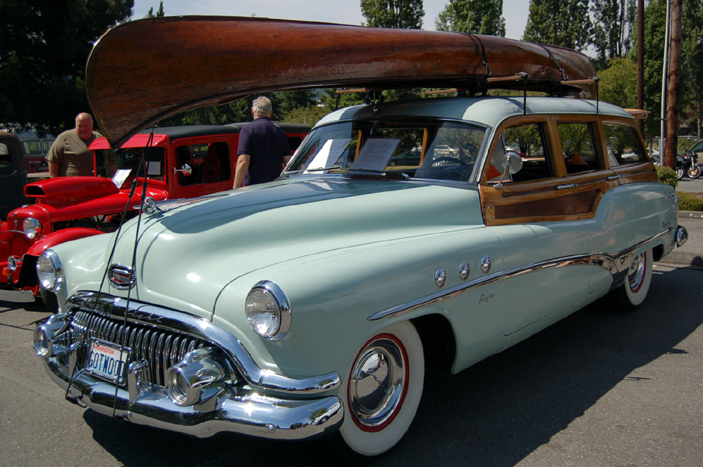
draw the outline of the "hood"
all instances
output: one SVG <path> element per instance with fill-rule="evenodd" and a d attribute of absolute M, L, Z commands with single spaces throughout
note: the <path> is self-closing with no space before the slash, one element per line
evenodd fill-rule
<path fill-rule="evenodd" d="M 44 219 L 48 222 L 56 222 L 81 219 L 90 216 L 107 215 L 121 213 L 124 209 L 129 196 L 129 188 L 118 189 L 111 179 L 99 177 L 61 177 L 39 181 L 27 185 L 25 190 L 28 197 L 36 198 L 36 203 L 16 209 L 12 214 L 14 218 L 34 217 L 40 219 Z M 155 180 L 148 180 L 146 196 L 158 201 L 168 198 L 168 189 L 165 183 Z M 142 187 L 139 183 L 131 200 L 129 210 L 141 204 Z"/>
<path fill-rule="evenodd" d="M 36 198 L 38 202 L 57 206 L 73 204 L 114 194 L 119 191 L 115 184 L 108 178 L 88 176 L 81 176 L 77 177 L 65 177 L 51 178 L 27 184 L 25 188 L 25 193 L 27 197 Z"/>
<path fill-rule="evenodd" d="M 303 181 L 280 181 L 222 194 L 170 212 L 157 214 L 144 219 L 140 227 L 137 260 L 137 294 L 139 300 L 165 304 L 177 309 L 187 309 L 205 317 L 212 310 L 217 296 L 228 283 L 255 270 L 335 250 L 352 250 L 366 244 L 483 226 L 476 188 L 441 186 L 411 181 L 405 182 L 360 180 L 330 177 L 326 179 L 311 179 Z M 122 232 L 112 263 L 130 265 L 137 225 L 133 223 Z"/>

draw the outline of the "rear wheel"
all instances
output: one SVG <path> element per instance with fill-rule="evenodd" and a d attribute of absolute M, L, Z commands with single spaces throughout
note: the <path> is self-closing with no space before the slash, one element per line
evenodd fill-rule
<path fill-rule="evenodd" d="M 685 173 L 685 172 L 683 167 L 680 166 L 676 168 L 676 174 L 678 179 L 681 180 L 683 177 Z"/>
<path fill-rule="evenodd" d="M 627 310 L 633 309 L 643 303 L 646 298 L 651 283 L 652 273 L 652 251 L 648 250 L 633 257 L 632 262 L 628 270 L 626 279 L 618 291 L 621 305 Z"/>
<path fill-rule="evenodd" d="M 416 413 L 422 394 L 424 379 L 424 359 L 422 343 L 414 326 L 409 322 L 404 322 L 395 325 L 376 335 L 364 344 L 356 356 L 347 375 L 345 391 L 345 418 L 339 434 L 347 447 L 357 454 L 364 456 L 375 456 L 385 452 L 397 444 L 407 431 Z"/>

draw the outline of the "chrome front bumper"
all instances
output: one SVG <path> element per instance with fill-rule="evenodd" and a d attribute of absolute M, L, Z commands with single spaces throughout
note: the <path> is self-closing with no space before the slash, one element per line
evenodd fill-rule
<path fill-rule="evenodd" d="M 130 368 L 128 375 L 128 386 L 131 390 L 117 389 L 115 416 L 140 425 L 145 425 L 200 437 L 208 437 L 221 432 L 230 432 L 272 439 L 292 440 L 312 438 L 338 429 L 343 420 L 343 408 L 339 397 L 332 396 L 304 400 L 286 399 L 258 395 L 255 391 L 237 390 L 226 391 L 206 403 L 204 407 L 180 407 L 174 404 L 163 389 L 159 387 L 137 390 L 141 385 L 137 370 Z M 76 371 L 69 395 L 88 407 L 102 414 L 112 416 L 115 393 L 115 386 L 97 379 L 82 371 Z M 66 391 L 71 371 L 59 362 L 55 356 L 44 360 L 48 374 L 55 383 Z"/>
<path fill-rule="evenodd" d="M 221 432 L 231 432 L 274 439 L 307 439 L 338 429 L 343 420 L 343 403 L 334 393 L 341 383 L 338 373 L 299 379 L 264 370 L 257 366 L 239 340 L 208 321 L 183 313 L 92 292 L 82 292 L 71 297 L 67 303 L 68 313 L 53 315 L 35 330 L 34 346 L 38 356 L 43 358 L 49 376 L 74 400 L 101 413 L 141 424 L 200 437 L 208 437 Z M 124 336 L 131 336 L 129 343 L 133 357 L 128 361 L 123 384 L 117 385 L 85 370 L 89 342 L 96 339 L 112 343 L 124 328 Z M 203 379 L 203 391 L 189 402 L 174 399 L 173 386 L 169 382 L 167 368 L 185 368 L 188 358 L 201 351 L 206 354 L 192 364 Z M 208 380 L 212 369 L 196 366 L 207 361 L 208 350 L 227 359 L 225 376 L 215 381 Z M 202 350 L 183 352 L 184 343 L 174 360 L 176 341 L 189 342 Z M 142 330 L 147 330 L 151 337 L 141 339 Z M 155 359 L 155 355 L 166 356 L 168 360 Z"/>

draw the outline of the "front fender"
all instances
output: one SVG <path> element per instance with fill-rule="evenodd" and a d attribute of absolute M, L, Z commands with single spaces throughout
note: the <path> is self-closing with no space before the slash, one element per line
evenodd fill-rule
<path fill-rule="evenodd" d="M 60 230 L 47 235 L 37 242 L 27 251 L 26 255 L 37 257 L 41 255 L 45 250 L 59 244 L 104 233 L 104 232 L 95 229 L 83 228 L 70 228 L 66 229 Z"/>

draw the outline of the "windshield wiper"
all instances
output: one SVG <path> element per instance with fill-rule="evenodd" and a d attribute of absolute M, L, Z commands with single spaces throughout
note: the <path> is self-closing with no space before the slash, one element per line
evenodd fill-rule
<path fill-rule="evenodd" d="M 333 165 L 335 166 L 324 167 L 320 167 L 309 169 L 310 168 L 292 171 L 285 171 L 281 174 L 283 175 L 289 175 L 302 173 L 307 172 L 314 172 L 330 170 L 337 169 L 341 169 L 342 167 L 338 165 Z"/>
<path fill-rule="evenodd" d="M 365 169 L 354 169 L 346 172 L 346 176 L 367 176 L 372 175 L 381 177 L 386 178 L 409 180 L 410 176 L 403 172 L 392 172 L 375 170 Z"/>

